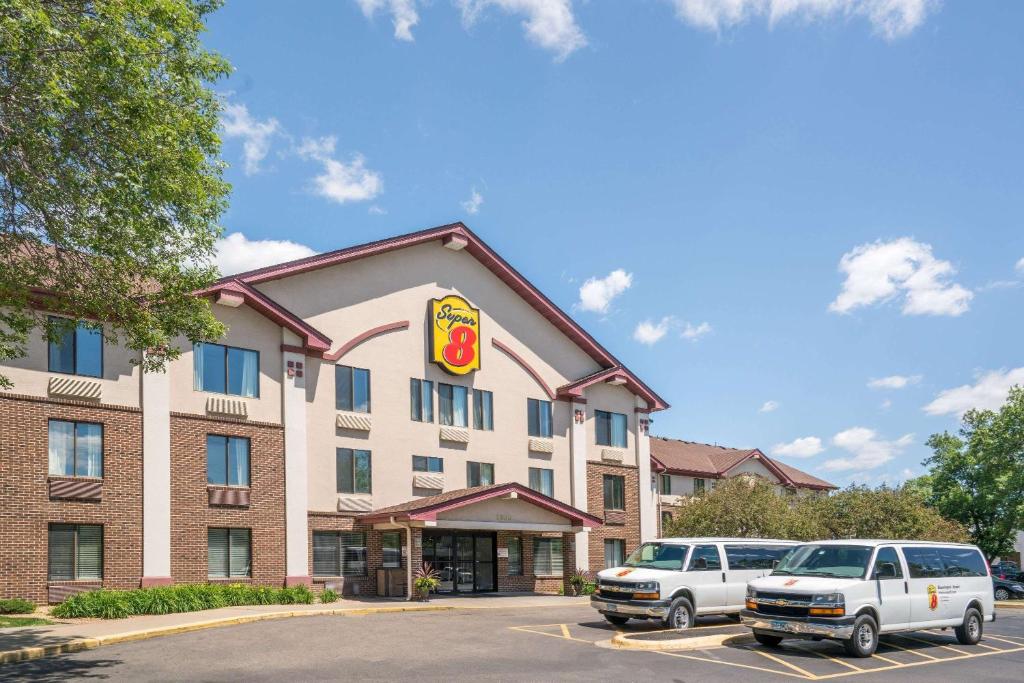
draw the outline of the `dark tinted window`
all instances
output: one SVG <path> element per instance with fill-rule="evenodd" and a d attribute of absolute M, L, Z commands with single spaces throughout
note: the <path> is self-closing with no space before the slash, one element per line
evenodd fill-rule
<path fill-rule="evenodd" d="M 976 549 L 970 548 L 940 548 L 938 551 L 945 567 L 945 575 L 951 577 L 973 577 L 988 576 L 984 560 Z"/>
<path fill-rule="evenodd" d="M 730 569 L 772 569 L 776 561 L 780 560 L 789 548 L 781 546 L 726 545 L 725 550 Z"/>
<path fill-rule="evenodd" d="M 880 565 L 890 563 L 895 567 L 896 572 L 895 576 L 889 578 L 903 578 L 902 568 L 895 548 L 891 547 L 884 547 L 878 551 L 872 573 L 872 577 L 879 569 Z"/>
<path fill-rule="evenodd" d="M 906 547 L 902 549 L 907 564 L 910 578 L 935 578 L 945 576 L 945 568 L 937 549 L 930 547 Z"/>
<path fill-rule="evenodd" d="M 690 570 L 696 570 L 696 561 L 703 558 L 707 562 L 706 570 L 722 570 L 720 554 L 717 547 L 712 545 L 706 545 L 704 546 L 696 546 L 693 551 L 688 568 Z"/>

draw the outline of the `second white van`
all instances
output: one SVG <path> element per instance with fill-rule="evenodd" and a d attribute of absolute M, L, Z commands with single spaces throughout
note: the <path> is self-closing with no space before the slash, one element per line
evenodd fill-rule
<path fill-rule="evenodd" d="M 610 622 L 617 625 L 625 624 L 629 619 L 657 619 L 670 628 L 683 629 L 691 627 L 697 615 L 718 614 L 737 615 L 743 607 L 747 581 L 767 575 L 786 552 L 798 544 L 791 541 L 764 539 L 718 538 L 667 538 L 644 543 L 627 558 L 623 566 L 603 570 L 597 574 L 597 587 L 590 604 Z"/>

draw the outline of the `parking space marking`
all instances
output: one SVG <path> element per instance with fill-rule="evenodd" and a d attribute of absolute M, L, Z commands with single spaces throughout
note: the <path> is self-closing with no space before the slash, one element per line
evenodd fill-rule
<path fill-rule="evenodd" d="M 1017 642 L 1014 640 L 1009 640 L 1010 636 L 996 636 L 988 634 L 986 634 L 982 637 L 1007 643 L 1013 645 L 1017 646 L 1021 646 L 1023 642 Z M 1020 639 L 1020 640 L 1024 641 L 1024 639 Z"/>
<path fill-rule="evenodd" d="M 987 645 L 983 643 L 980 642 L 975 644 L 976 647 L 981 647 L 990 650 L 997 651 L 1001 651 L 1000 649 L 992 646 Z"/>
<path fill-rule="evenodd" d="M 926 653 L 920 652 L 914 649 L 905 647 L 889 642 L 884 642 L 886 643 L 879 642 L 879 646 L 882 646 L 894 648 L 898 650 L 907 652 L 935 661 L 940 661 L 942 658 L 935 657 Z"/>
<path fill-rule="evenodd" d="M 802 674 L 805 678 L 816 679 L 816 675 L 798 666 L 764 651 L 760 649 L 748 648 L 740 648 L 757 654 Z"/>
<path fill-rule="evenodd" d="M 902 639 L 911 641 L 935 647 L 939 647 L 956 653 L 962 655 L 969 655 L 970 653 L 953 647 L 948 645 L 913 637 L 902 634 L 892 634 Z"/>
<path fill-rule="evenodd" d="M 538 625 L 542 627 L 560 626 L 560 633 L 552 633 L 536 630 L 533 628 L 525 626 L 517 626 L 507 627 L 511 630 L 530 633 L 552 637 L 565 640 L 589 644 L 593 644 L 593 641 L 586 640 L 573 637 L 569 634 L 568 629 L 566 624 L 550 624 L 546 625 Z"/>
<path fill-rule="evenodd" d="M 807 679 L 807 676 L 780 670 L 764 667 L 734 662 L 725 661 L 711 658 L 666 651 L 645 650 L 640 652 L 677 657 L 691 660 L 711 663 L 759 671 L 803 679 Z"/>
<path fill-rule="evenodd" d="M 878 654 L 877 655 L 877 650 L 872 656 L 873 659 L 878 659 L 889 663 L 897 666 L 901 664 L 901 663 L 897 661 Z"/>
<path fill-rule="evenodd" d="M 570 639 L 572 638 L 569 631 L 567 624 L 562 624 L 560 625 L 562 634 L 566 639 Z"/>
<path fill-rule="evenodd" d="M 808 648 L 796 646 L 791 648 L 793 649 L 813 654 L 817 656 L 854 670 L 859 671 L 866 671 L 866 670 L 842 659 L 832 656 L 813 648 L 808 647 Z"/>
<path fill-rule="evenodd" d="M 904 664 L 893 666 L 876 668 L 859 672 L 843 672 L 832 674 L 814 676 L 812 680 L 825 680 L 860 675 L 860 673 L 872 673 L 881 672 L 913 667 L 925 666 L 949 662 L 959 661 L 1001 654 L 1006 654 L 1020 652 L 1024 651 L 1024 644 L 1016 648 L 1010 648 L 996 652 L 987 652 L 942 658 L 933 658 L 929 661 L 916 661 Z"/>

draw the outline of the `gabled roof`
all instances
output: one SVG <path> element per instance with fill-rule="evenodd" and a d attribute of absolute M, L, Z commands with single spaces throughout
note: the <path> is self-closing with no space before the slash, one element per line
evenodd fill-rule
<path fill-rule="evenodd" d="M 781 463 L 770 458 L 758 449 L 735 449 L 720 446 L 651 436 L 650 443 L 652 460 L 663 470 L 671 473 L 719 479 L 728 476 L 729 472 L 747 460 L 756 459 L 777 476 L 782 484 L 793 487 L 819 489 L 836 489 L 835 485 L 788 465 Z"/>
<path fill-rule="evenodd" d="M 569 519 L 573 526 L 597 527 L 602 525 L 603 521 L 597 517 L 517 483 L 505 483 L 479 486 L 455 490 L 383 508 L 361 515 L 360 519 L 369 522 L 380 522 L 394 519 L 400 521 L 432 521 L 437 519 L 438 513 L 470 505 L 494 498 L 512 496 Z"/>
<path fill-rule="evenodd" d="M 566 399 L 581 398 L 585 389 L 590 386 L 599 383 L 617 382 L 625 385 L 630 391 L 644 399 L 647 403 L 647 412 L 662 410 L 668 407 L 667 403 L 629 370 L 622 365 L 601 370 L 561 387 L 557 391 L 558 397 Z"/>

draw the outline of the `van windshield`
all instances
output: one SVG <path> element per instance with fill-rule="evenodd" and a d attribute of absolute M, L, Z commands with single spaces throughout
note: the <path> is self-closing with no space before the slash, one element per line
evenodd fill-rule
<path fill-rule="evenodd" d="M 809 544 L 795 547 L 784 556 L 771 575 L 819 576 L 841 578 L 861 578 L 865 576 L 872 549 L 866 546 L 848 545 L 823 545 Z"/>
<path fill-rule="evenodd" d="M 672 570 L 681 570 L 689 546 L 676 544 L 652 543 L 645 543 L 635 550 L 625 561 L 624 566 L 631 567 Z"/>

